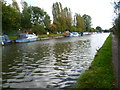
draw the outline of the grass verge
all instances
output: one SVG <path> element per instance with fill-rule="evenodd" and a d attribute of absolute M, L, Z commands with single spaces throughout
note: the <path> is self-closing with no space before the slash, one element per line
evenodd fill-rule
<path fill-rule="evenodd" d="M 112 64 L 112 35 L 110 35 L 106 40 L 102 47 L 98 52 L 95 57 L 88 70 L 84 71 L 86 72 L 82 74 L 78 79 L 78 84 L 76 88 L 113 88 L 115 87 L 114 82 L 114 76 Z"/>
<path fill-rule="evenodd" d="M 63 36 L 63 34 L 53 34 L 45 35 L 47 34 L 43 35 L 38 35 L 38 37 L 50 37 L 59 36 Z"/>
<path fill-rule="evenodd" d="M 8 35 L 9 39 L 15 40 L 16 38 L 17 40 L 17 35 L 9 35 L 9 37 Z"/>

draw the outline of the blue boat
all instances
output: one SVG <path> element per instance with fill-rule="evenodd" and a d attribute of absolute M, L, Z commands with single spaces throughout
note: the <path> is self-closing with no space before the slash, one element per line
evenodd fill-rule
<path fill-rule="evenodd" d="M 38 36 L 37 36 L 33 33 L 34 34 L 23 33 L 21 34 L 19 34 L 17 38 L 17 40 L 15 40 L 16 43 L 29 42 L 38 40 Z"/>
<path fill-rule="evenodd" d="M 72 36 L 79 36 L 79 33 L 75 32 L 72 32 Z"/>
<path fill-rule="evenodd" d="M 10 39 L 9 40 L 8 35 L 0 35 L 0 44 L 2 45 L 7 44 L 12 42 L 12 39 Z"/>
<path fill-rule="evenodd" d="M 65 35 L 65 37 L 73 37 L 70 35 Z"/>
<path fill-rule="evenodd" d="M 67 33 L 66 31 L 65 37 L 72 37 L 72 33 L 68 31 Z"/>

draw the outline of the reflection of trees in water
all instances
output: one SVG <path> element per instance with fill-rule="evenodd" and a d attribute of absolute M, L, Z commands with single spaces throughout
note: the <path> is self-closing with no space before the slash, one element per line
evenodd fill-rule
<path fill-rule="evenodd" d="M 63 66 L 63 64 L 62 60 L 67 60 L 68 58 L 68 54 L 70 53 L 71 47 L 71 43 L 69 42 L 65 42 L 67 43 L 56 43 L 53 48 L 54 49 L 54 53 L 55 61 L 56 59 L 55 65 Z"/>
<path fill-rule="evenodd" d="M 61 62 L 62 60 L 66 61 L 64 60 L 71 60 L 73 58 L 77 58 L 79 56 L 84 55 L 88 55 L 90 50 L 91 45 L 90 44 L 90 40 L 81 40 L 73 42 L 60 43 L 56 43 L 53 47 L 54 52 L 54 56 L 56 60 Z"/>
<path fill-rule="evenodd" d="M 71 51 L 76 53 L 78 55 L 87 54 L 89 52 L 91 45 L 91 44 L 90 40 L 80 40 L 80 41 L 73 43 L 72 44 L 71 48 L 73 49 Z"/>
<path fill-rule="evenodd" d="M 70 52 L 71 48 L 71 44 L 68 42 L 66 43 L 59 43 L 55 44 L 53 48 L 54 48 L 54 53 L 59 56 L 60 55 L 65 54 L 69 52 Z"/>
<path fill-rule="evenodd" d="M 76 55 L 80 55 L 82 53 L 88 52 L 88 51 L 90 47 L 90 40 L 81 40 L 77 42 L 71 42 L 61 43 L 57 43 L 51 46 L 50 44 L 46 44 L 42 43 L 43 44 L 37 44 L 36 47 L 33 47 L 36 45 L 34 45 L 31 43 L 27 43 L 23 45 L 21 44 L 10 46 L 5 47 L 3 51 L 2 57 L 3 63 L 2 63 L 4 67 L 3 66 L 3 71 L 10 71 L 8 65 L 11 64 L 11 66 L 14 66 L 22 62 L 26 61 L 26 65 L 31 65 L 29 64 L 34 63 L 39 59 L 40 61 L 40 59 L 44 61 L 45 57 L 49 59 L 62 59 L 60 60 L 64 59 L 68 59 L 69 55 L 73 54 L 74 52 Z M 34 59 L 33 61 L 29 59 Z"/>
<path fill-rule="evenodd" d="M 9 67 L 10 69 L 9 64 L 12 66 L 16 65 L 15 61 L 19 60 L 20 61 L 22 60 L 16 58 L 23 55 L 22 54 L 20 51 L 20 48 L 19 48 L 15 45 L 11 46 L 8 46 L 2 47 L 2 71 L 5 72 L 9 72 L 10 71 Z M 12 63 L 11 64 L 11 62 L 12 62 Z"/>

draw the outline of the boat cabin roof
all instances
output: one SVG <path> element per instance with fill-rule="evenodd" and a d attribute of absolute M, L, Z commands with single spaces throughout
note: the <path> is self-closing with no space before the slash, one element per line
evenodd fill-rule
<path fill-rule="evenodd" d="M 22 39 L 27 38 L 27 34 L 26 33 L 22 33 L 18 35 L 18 39 Z"/>

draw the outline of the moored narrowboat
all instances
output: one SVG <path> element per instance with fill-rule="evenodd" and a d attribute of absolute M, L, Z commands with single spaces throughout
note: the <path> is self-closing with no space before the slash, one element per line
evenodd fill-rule
<path fill-rule="evenodd" d="M 33 33 L 34 34 L 23 33 L 21 35 L 20 33 L 15 41 L 17 43 L 27 42 L 36 41 L 38 40 L 38 36 L 37 36 Z"/>

